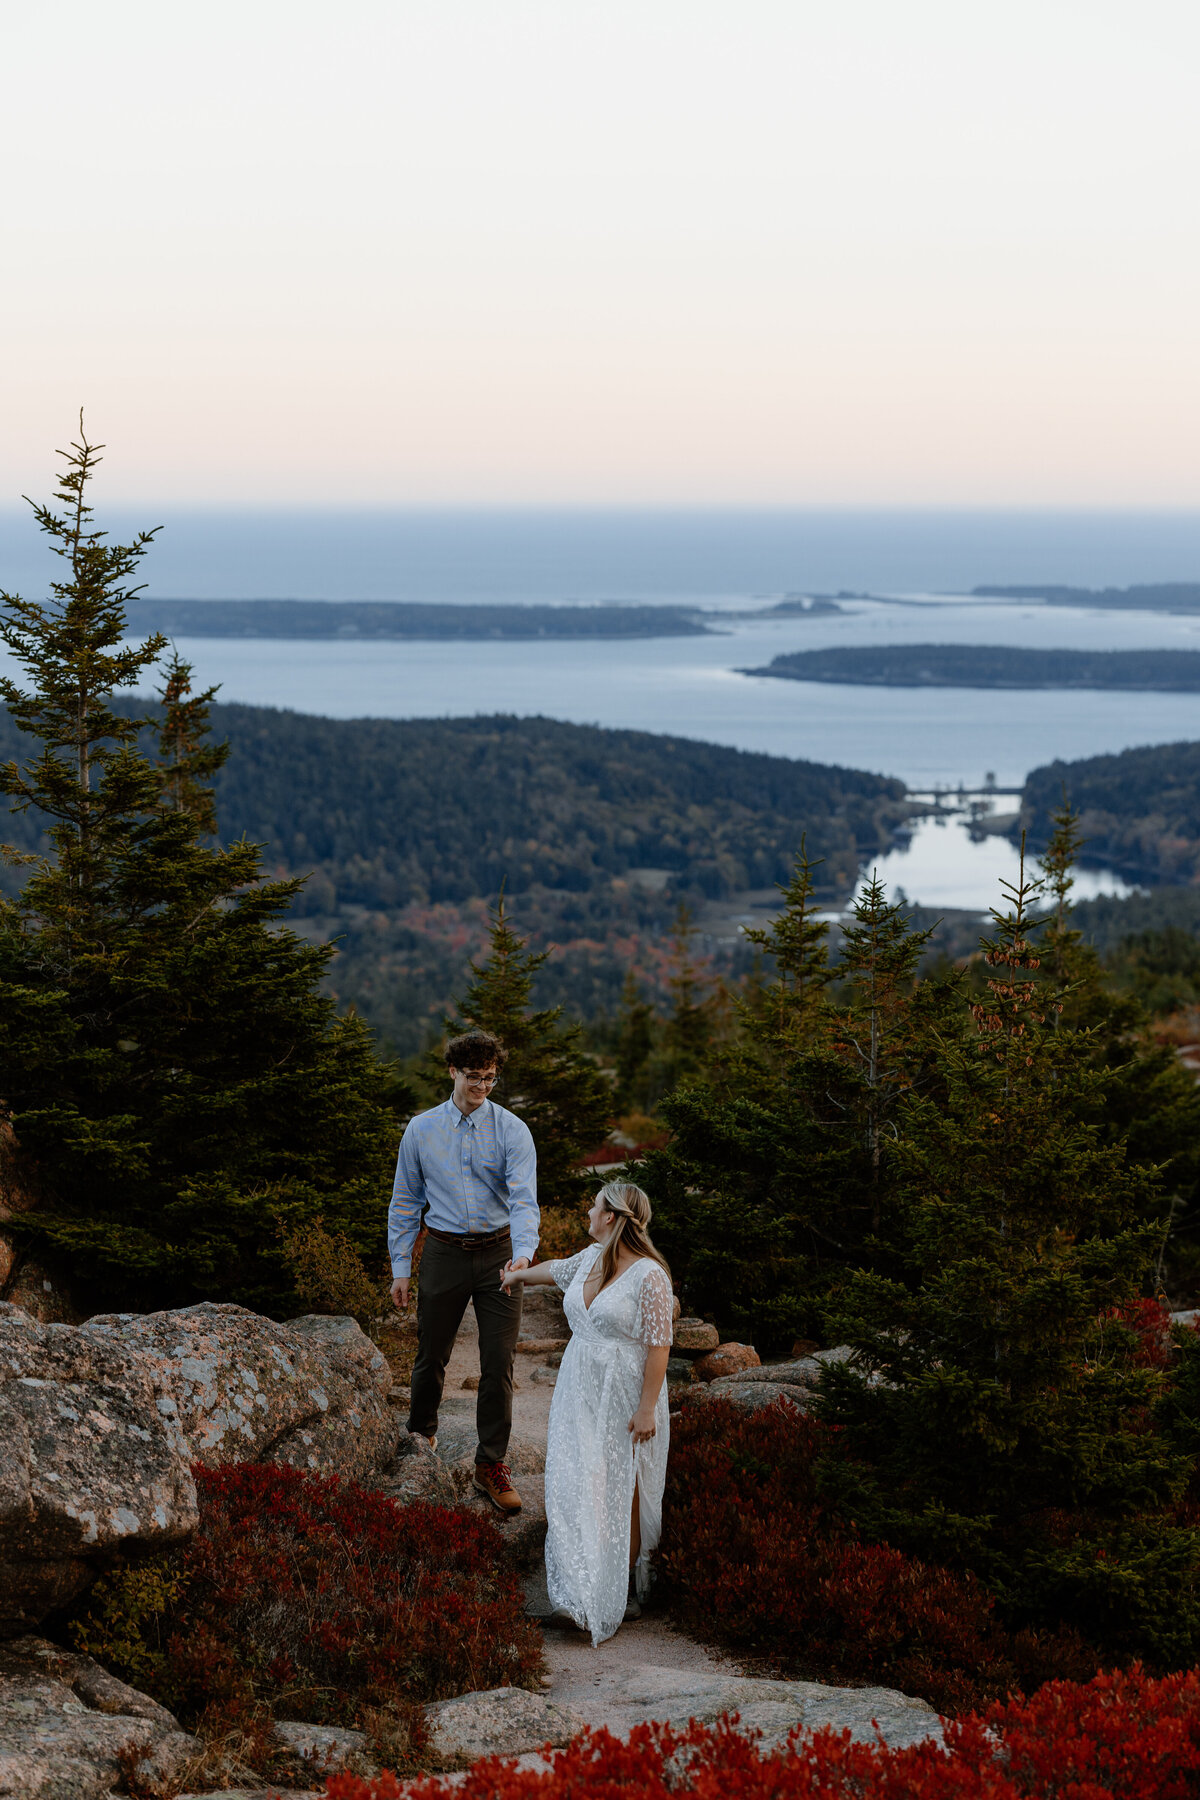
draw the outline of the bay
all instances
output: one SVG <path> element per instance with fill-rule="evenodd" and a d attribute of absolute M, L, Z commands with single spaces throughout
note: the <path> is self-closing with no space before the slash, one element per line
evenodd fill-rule
<path fill-rule="evenodd" d="M 642 512 L 593 510 L 585 513 L 290 514 L 175 512 L 145 567 L 153 595 L 225 597 L 249 594 L 474 601 L 678 600 L 708 610 L 713 637 L 638 641 L 320 642 L 204 638 L 179 641 L 203 685 L 220 684 L 222 698 L 335 716 L 433 717 L 502 712 L 653 731 L 896 775 L 914 789 L 981 787 L 990 773 L 1001 788 L 1017 788 L 1034 765 L 1200 736 L 1200 695 L 897 689 L 790 682 L 738 673 L 784 652 L 835 645 L 946 642 L 1077 648 L 1200 647 L 1200 618 L 972 600 L 962 590 L 977 583 L 1050 581 L 1094 585 L 1193 579 L 1200 573 L 1200 513 Z M 1003 837 L 975 842 L 953 820 L 921 826 L 908 849 L 886 859 L 885 876 L 928 905 L 986 906 L 996 897 L 997 878 L 1015 873 L 1015 853 Z M 28 518 L 0 514 L 2 585 L 26 593 L 42 592 L 49 569 Z M 788 592 L 867 587 L 899 602 L 847 601 L 840 614 L 770 619 L 751 616 Z M 1120 887 L 1115 877 L 1092 870 L 1086 883 Z M 105 519 L 118 536 L 135 516 Z"/>
<path fill-rule="evenodd" d="M 714 616 L 716 636 L 686 639 L 397 642 L 180 639 L 202 685 L 220 683 L 222 698 L 335 716 L 444 717 L 503 712 L 656 732 L 900 776 L 912 790 L 1017 788 L 1036 764 L 1200 736 L 1200 695 L 862 687 L 788 681 L 739 673 L 785 651 L 837 643 L 950 641 L 1106 648 L 1194 645 L 1200 640 L 1200 619 L 927 598 L 913 604 L 847 603 L 844 614 L 799 619 Z M 962 816 L 920 823 L 907 848 L 893 852 L 879 865 L 883 880 L 925 906 L 982 910 L 1001 901 L 1001 881 L 1017 879 L 1019 853 L 1005 837 L 971 840 Z M 1077 896 L 1130 892 L 1128 884 L 1108 869 L 1081 870 Z"/>
<path fill-rule="evenodd" d="M 178 647 L 194 664 L 199 684 L 221 684 L 221 698 L 334 716 L 445 717 L 503 712 L 679 735 L 765 753 L 832 763 L 898 776 L 913 788 L 981 786 L 989 772 L 1001 786 L 1019 787 L 1029 769 L 1045 762 L 1200 736 L 1200 695 L 1036 690 L 916 689 L 796 682 L 739 673 L 788 651 L 841 643 L 956 642 L 1103 648 L 1200 645 L 1200 619 L 957 600 L 900 605 L 853 601 L 842 615 L 797 618 L 714 617 L 711 637 L 634 640 L 446 641 L 442 642 L 181 638 Z"/>

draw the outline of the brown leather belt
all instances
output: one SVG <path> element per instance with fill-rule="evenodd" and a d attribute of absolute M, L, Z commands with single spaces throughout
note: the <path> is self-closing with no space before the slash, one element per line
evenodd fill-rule
<path fill-rule="evenodd" d="M 426 1226 L 430 1236 L 442 1242 L 469 1249 L 489 1247 L 500 1244 L 511 1238 L 511 1228 L 507 1227 L 489 1234 L 455 1234 Z"/>

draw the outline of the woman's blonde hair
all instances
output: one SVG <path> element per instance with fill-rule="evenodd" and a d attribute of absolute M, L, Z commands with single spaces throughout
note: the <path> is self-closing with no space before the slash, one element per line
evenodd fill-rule
<path fill-rule="evenodd" d="M 648 1229 L 652 1215 L 651 1203 L 643 1190 L 629 1182 L 614 1180 L 604 1184 L 596 1197 L 615 1218 L 614 1228 L 604 1247 L 601 1259 L 601 1287 L 606 1286 L 617 1273 L 618 1250 L 622 1245 L 636 1257 L 647 1257 L 657 1263 L 671 1280 L 669 1266 L 651 1240 Z"/>

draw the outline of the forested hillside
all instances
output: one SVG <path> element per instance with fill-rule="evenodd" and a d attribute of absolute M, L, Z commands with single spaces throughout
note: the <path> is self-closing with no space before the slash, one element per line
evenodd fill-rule
<path fill-rule="evenodd" d="M 333 720 L 264 708 L 214 706 L 213 735 L 228 738 L 233 751 L 215 783 L 221 836 L 264 842 L 270 872 L 312 875 L 294 911 L 310 935 L 340 938 L 334 983 L 404 1048 L 412 1047 L 412 1020 L 435 1016 L 483 940 L 487 902 L 504 886 L 516 923 L 539 944 L 553 941 L 563 949 L 543 975 L 543 997 L 568 999 L 584 1011 L 614 1001 L 627 965 L 659 964 L 679 900 L 692 904 L 786 880 L 803 834 L 829 900 L 845 898 L 861 861 L 884 850 L 906 812 L 903 783 L 881 776 L 648 734 L 502 716 L 451 720 Z M 16 815 L 5 834 L 21 848 L 35 848 L 40 828 L 30 815 Z M 25 749 L 6 714 L 0 717 L 2 759 Z"/>
<path fill-rule="evenodd" d="M 142 598 L 129 602 L 128 617 L 131 634 L 142 637 L 159 630 L 173 636 L 304 638 L 386 638 L 432 640 L 468 638 L 632 638 L 711 634 L 692 608 L 671 605 L 569 604 L 443 604 L 382 601 L 335 602 L 286 599 L 238 600 L 182 600 Z"/>
<path fill-rule="evenodd" d="M 894 686 L 947 686 L 993 688 L 1084 688 L 1200 692 L 1200 652 L 1181 650 L 1084 651 L 956 644 L 829 647 L 779 655 L 768 665 L 741 672 L 795 680 Z"/>
<path fill-rule="evenodd" d="M 1056 761 L 1033 770 L 1025 780 L 1021 819 L 1035 848 L 1048 841 L 1052 815 L 1061 804 L 1063 791 L 1079 814 L 1088 857 L 1101 860 L 1133 879 L 1148 884 L 1189 884 L 1200 880 L 1200 742 L 1185 742 L 1134 749 L 1073 762 Z"/>

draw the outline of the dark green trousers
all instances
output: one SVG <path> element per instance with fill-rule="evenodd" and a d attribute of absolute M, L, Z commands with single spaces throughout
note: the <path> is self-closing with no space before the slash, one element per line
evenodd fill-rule
<path fill-rule="evenodd" d="M 468 1303 L 474 1305 L 479 1337 L 480 1377 L 477 1405 L 477 1464 L 505 1461 L 512 1424 L 513 1358 L 521 1324 L 522 1289 L 507 1293 L 499 1286 L 500 1271 L 512 1255 L 511 1238 L 474 1251 L 429 1235 L 421 1258 L 418 1286 L 418 1351 L 412 1375 L 408 1429 L 430 1437 L 436 1432 L 447 1364 Z"/>

